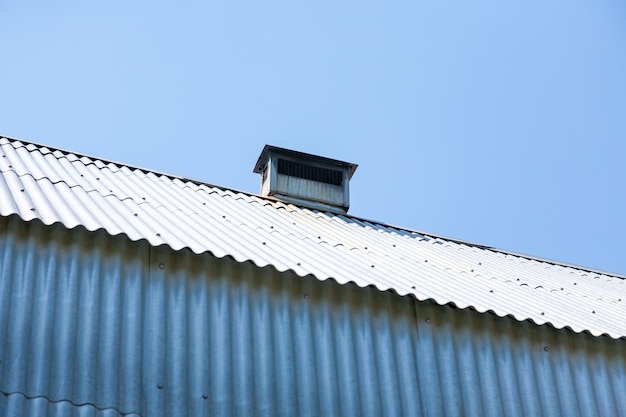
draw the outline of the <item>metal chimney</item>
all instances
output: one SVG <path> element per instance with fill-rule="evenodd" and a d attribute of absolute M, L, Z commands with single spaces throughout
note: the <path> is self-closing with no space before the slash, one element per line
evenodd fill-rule
<path fill-rule="evenodd" d="M 345 214 L 349 208 L 349 182 L 358 165 L 337 160 L 272 146 L 266 144 L 252 172 L 261 174 L 261 195 L 274 197 L 287 202 L 306 207 L 323 211 Z"/>

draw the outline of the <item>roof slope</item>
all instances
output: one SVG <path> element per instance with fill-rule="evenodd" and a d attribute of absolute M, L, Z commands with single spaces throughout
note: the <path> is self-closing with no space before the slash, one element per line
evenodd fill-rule
<path fill-rule="evenodd" d="M 452 303 L 460 308 L 473 308 L 480 312 L 491 311 L 500 316 L 510 315 L 519 320 L 531 320 L 538 324 L 550 323 L 557 328 L 569 327 L 576 332 L 587 331 L 596 336 L 606 334 L 614 338 L 626 337 L 626 286 L 622 277 L 540 260 L 342 215 L 319 212 L 241 192 L 79 155 L 0 136 L 0 216 L 18 215 L 26 222 L 37 218 L 45 224 L 61 223 L 68 228 L 83 227 L 91 231 L 102 229 L 113 235 L 124 234 L 134 241 L 144 239 L 154 246 L 167 245 L 176 250 L 187 248 L 198 254 L 208 252 L 220 258 L 229 256 L 240 262 L 250 261 L 261 267 L 270 265 L 281 271 L 292 270 L 300 276 L 311 275 L 322 281 L 331 278 L 342 284 L 352 282 L 362 287 L 371 285 L 381 290 L 392 290 L 401 295 L 412 295 L 421 300 L 432 300 L 441 305 Z"/>

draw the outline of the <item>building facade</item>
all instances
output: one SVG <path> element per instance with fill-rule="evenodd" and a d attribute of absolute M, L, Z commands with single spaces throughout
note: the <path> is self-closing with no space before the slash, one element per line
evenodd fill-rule
<path fill-rule="evenodd" d="M 368 222 L 345 215 L 331 214 L 188 182 L 5 138 L 1 143 L 4 157 L 0 187 L 0 300 L 0 415 L 33 416 L 538 416 L 626 416 L 626 356 L 622 308 L 623 277 L 533 259 Z M 191 204 L 208 208 L 196 225 L 197 235 L 210 235 L 203 241 L 177 223 Z M 163 195 L 174 192 L 187 196 L 182 200 Z M 312 248 L 305 254 L 298 244 Z M 138 189 L 132 181 L 144 182 Z"/>

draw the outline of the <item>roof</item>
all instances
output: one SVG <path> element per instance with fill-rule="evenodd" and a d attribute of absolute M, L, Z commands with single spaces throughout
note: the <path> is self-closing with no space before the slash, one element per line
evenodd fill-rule
<path fill-rule="evenodd" d="M 174 250 L 188 249 L 198 254 L 209 253 L 219 258 L 230 257 L 239 262 L 251 262 L 260 267 L 271 266 L 280 271 L 291 270 L 301 276 L 311 275 L 320 280 L 333 279 L 342 284 L 352 282 L 362 287 L 373 286 L 382 291 L 391 290 L 402 296 L 410 295 L 421 301 L 430 300 L 442 305 L 451 304 L 462 309 L 469 308 L 542 324 L 616 338 L 626 337 L 626 287 L 624 277 L 539 259 L 387 225 L 350 216 L 315 211 L 252 194 L 121 164 L 5 137 L 0 137 L 0 216 L 18 216 L 25 221 L 39 220 L 47 225 L 59 223 L 70 229 L 81 227 L 91 231 L 103 229 L 112 235 L 124 234 L 133 241 L 144 240 L 154 246 L 167 245 Z"/>
<path fill-rule="evenodd" d="M 291 156 L 297 159 L 304 159 L 312 161 L 315 161 L 331 165 L 335 165 L 339 167 L 345 167 L 348 171 L 348 177 L 351 178 L 359 165 L 347 162 L 296 151 L 269 145 L 265 145 L 254 167 L 253 172 L 261 174 L 270 157 L 270 152 L 276 152 L 283 155 Z"/>

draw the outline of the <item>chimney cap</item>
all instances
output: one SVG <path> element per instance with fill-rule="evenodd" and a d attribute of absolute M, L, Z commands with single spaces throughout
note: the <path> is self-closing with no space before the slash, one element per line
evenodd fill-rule
<path fill-rule="evenodd" d="M 287 202 L 314 209 L 343 214 L 347 213 L 349 206 L 349 182 L 357 167 L 355 164 L 269 145 L 265 145 L 252 172 L 261 174 L 261 195 L 278 199 Z"/>
<path fill-rule="evenodd" d="M 263 149 L 259 157 L 253 170 L 254 173 L 261 174 L 269 159 L 272 152 L 294 158 L 294 159 L 303 160 L 344 167 L 348 168 L 348 179 L 351 179 L 358 166 L 359 165 L 334 159 L 283 148 L 266 144 Z"/>

